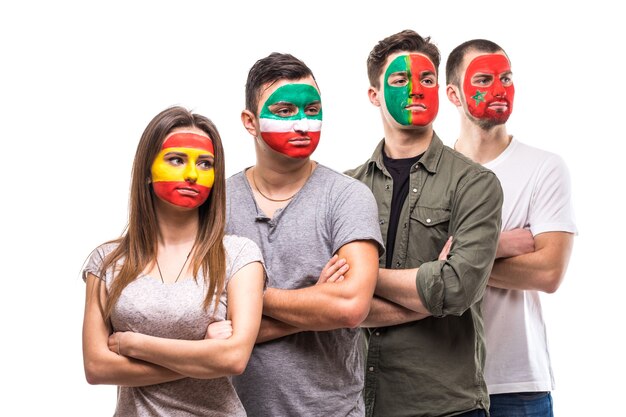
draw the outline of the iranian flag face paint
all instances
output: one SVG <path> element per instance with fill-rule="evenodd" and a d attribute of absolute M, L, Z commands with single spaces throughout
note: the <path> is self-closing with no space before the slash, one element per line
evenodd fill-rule
<path fill-rule="evenodd" d="M 499 54 L 480 55 L 472 60 L 466 69 L 463 86 L 464 93 L 469 113 L 476 118 L 491 121 L 494 125 L 506 123 L 512 112 L 514 95 L 515 91 L 511 75 L 510 64 L 506 56 Z"/>
<path fill-rule="evenodd" d="M 293 158 L 308 158 L 316 148 L 319 142 L 322 123 L 322 112 L 320 95 L 314 86 L 307 84 L 285 84 L 274 91 L 264 103 L 259 115 L 261 137 L 273 150 Z"/>
<path fill-rule="evenodd" d="M 405 125 L 426 126 L 434 120 L 438 112 L 439 101 L 438 96 L 438 88 L 436 72 L 433 64 L 426 56 L 419 54 L 409 54 L 396 57 L 388 66 L 384 76 L 384 96 L 387 109 L 396 122 Z"/>
<path fill-rule="evenodd" d="M 152 183 L 155 194 L 161 199 L 174 205 L 189 208 L 197 208 L 207 200 L 214 182 L 214 171 L 213 167 L 214 155 L 214 149 L 212 141 L 208 137 L 192 133 L 175 133 L 167 138 L 151 167 Z"/>

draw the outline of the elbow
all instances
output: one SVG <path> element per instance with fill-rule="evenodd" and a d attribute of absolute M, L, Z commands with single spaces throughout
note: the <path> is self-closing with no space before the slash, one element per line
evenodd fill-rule
<path fill-rule="evenodd" d="M 85 377 L 88 384 L 93 385 L 99 385 L 105 383 L 105 379 L 102 371 L 102 367 L 95 361 L 85 361 L 84 366 Z"/>
<path fill-rule="evenodd" d="M 245 371 L 251 354 L 251 348 L 247 349 L 243 347 L 234 347 L 224 354 L 224 359 L 218 372 L 222 376 L 227 376 L 240 375 Z M 214 367 L 208 364 L 203 375 L 197 377 L 204 379 L 215 378 L 216 376 Z"/>
<path fill-rule="evenodd" d="M 553 294 L 557 291 L 561 284 L 566 270 L 559 268 L 555 268 L 548 270 L 544 271 L 541 282 L 542 282 L 541 287 L 539 290 L 549 294 Z"/>
<path fill-rule="evenodd" d="M 346 328 L 355 328 L 359 327 L 367 317 L 369 313 L 371 300 L 363 301 L 365 300 L 352 299 L 354 300 L 346 300 L 341 307 L 340 316 L 341 327 Z"/>

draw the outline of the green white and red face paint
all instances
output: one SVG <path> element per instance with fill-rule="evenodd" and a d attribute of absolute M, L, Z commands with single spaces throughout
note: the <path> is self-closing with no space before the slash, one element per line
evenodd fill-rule
<path fill-rule="evenodd" d="M 207 200 L 214 182 L 214 171 L 213 167 L 214 149 L 211 139 L 205 136 L 192 133 L 175 133 L 165 140 L 159 153 L 155 159 L 151 167 L 152 183 L 153 189 L 157 197 L 174 205 L 187 208 L 197 208 Z M 207 163 L 210 159 L 211 163 Z"/>
<path fill-rule="evenodd" d="M 426 126 L 434 120 L 438 112 L 439 101 L 436 71 L 432 62 L 426 56 L 419 54 L 409 54 L 396 57 L 388 66 L 384 76 L 384 96 L 387 109 L 396 122 L 403 125 Z M 399 75 L 405 75 L 405 80 L 400 82 L 391 82 Z"/>
<path fill-rule="evenodd" d="M 319 93 L 315 87 L 309 84 L 294 84 L 284 85 L 275 90 L 265 102 L 260 112 L 259 117 L 261 136 L 270 148 L 278 152 L 293 158 L 308 158 L 316 148 L 319 142 L 321 132 L 322 118 L 321 99 Z M 288 106 L 297 108 L 290 113 L 283 115 L 275 111 L 282 105 Z"/>
<path fill-rule="evenodd" d="M 499 54 L 480 55 L 472 60 L 465 71 L 463 89 L 469 113 L 478 119 L 488 120 L 501 125 L 507 121 L 512 112 L 515 89 L 512 81 L 507 81 L 511 76 L 510 63 L 506 56 Z M 484 75 L 493 81 L 480 85 Z"/>

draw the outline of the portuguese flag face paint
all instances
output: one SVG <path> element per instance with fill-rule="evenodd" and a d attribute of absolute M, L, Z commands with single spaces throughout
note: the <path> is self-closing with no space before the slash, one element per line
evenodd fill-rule
<path fill-rule="evenodd" d="M 208 137 L 192 133 L 176 133 L 166 138 L 161 150 L 153 162 L 151 169 L 153 189 L 157 197 L 174 205 L 189 208 L 197 208 L 207 200 L 214 182 L 214 150 L 213 143 Z"/>
<path fill-rule="evenodd" d="M 433 63 L 426 56 L 419 54 L 409 54 L 396 57 L 388 66 L 384 76 L 384 96 L 387 109 L 396 122 L 405 125 L 426 126 L 434 120 L 438 112 L 439 103 L 437 77 Z"/>
<path fill-rule="evenodd" d="M 261 135 L 263 139 L 273 150 L 293 158 L 308 158 L 316 148 L 319 142 L 322 123 L 322 112 L 320 95 L 314 86 L 307 84 L 285 84 L 274 91 L 264 103 L 259 116 Z"/>
<path fill-rule="evenodd" d="M 467 104 L 469 113 L 476 118 L 490 120 L 497 124 L 505 123 L 512 112 L 515 89 L 511 77 L 510 64 L 506 56 L 499 54 L 480 55 L 472 60 L 466 69 L 463 86 L 463 90 Z"/>

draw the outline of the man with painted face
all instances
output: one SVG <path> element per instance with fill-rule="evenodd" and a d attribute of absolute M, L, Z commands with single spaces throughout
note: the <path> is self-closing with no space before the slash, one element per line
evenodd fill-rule
<path fill-rule="evenodd" d="M 460 134 L 455 146 L 457 150 L 496 173 L 504 190 L 502 225 L 497 254 L 483 302 L 487 351 L 485 375 L 491 400 L 491 416 L 553 416 L 551 393 L 554 385 L 539 292 L 552 293 L 558 289 L 568 264 L 576 230 L 571 202 L 569 173 L 564 163 L 557 155 L 523 144 L 508 134 L 505 125 L 513 109 L 514 89 L 510 62 L 502 48 L 488 40 L 477 39 L 466 42 L 454 49 L 448 58 L 446 72 L 448 98 L 457 108 L 461 117 Z"/>
<path fill-rule="evenodd" d="M 261 248 L 267 268 L 268 286 L 264 298 L 262 325 L 253 354 L 244 373 L 234 379 L 234 384 L 249 416 L 364 416 L 364 406 L 361 394 L 363 387 L 363 353 L 360 348 L 362 335 L 358 327 L 368 312 L 376 281 L 378 256 L 383 249 L 374 197 L 363 184 L 312 161 L 310 157 L 319 142 L 323 115 L 319 89 L 311 71 L 305 64 L 291 55 L 274 53 L 256 62 L 250 70 L 246 86 L 246 108 L 241 115 L 243 124 L 254 140 L 257 164 L 228 179 L 227 188 L 227 229 L 229 233 L 250 238 Z"/>
<path fill-rule="evenodd" d="M 378 279 L 369 315 L 363 325 L 369 340 L 364 393 L 367 416 L 485 416 L 489 400 L 483 376 L 484 351 L 482 319 L 480 305 L 495 254 L 499 230 L 502 195 L 498 181 L 493 173 L 445 146 L 434 132 L 432 124 L 438 109 L 438 89 L 437 72 L 440 56 L 436 46 L 413 31 L 405 30 L 379 42 L 368 56 L 369 98 L 372 104 L 380 108 L 385 136 L 368 161 L 348 174 L 362 181 L 372 189 L 378 204 L 380 228 L 386 245 L 386 255 L 380 258 Z"/>

